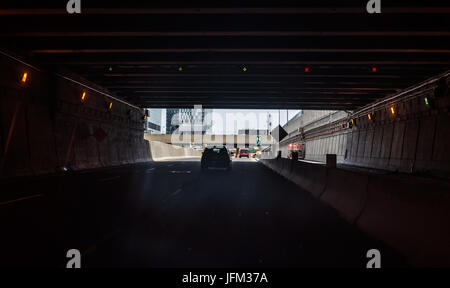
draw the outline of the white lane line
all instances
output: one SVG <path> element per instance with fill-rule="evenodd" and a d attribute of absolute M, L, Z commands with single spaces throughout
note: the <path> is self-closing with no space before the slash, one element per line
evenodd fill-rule
<path fill-rule="evenodd" d="M 154 172 L 155 168 L 149 168 L 151 169 L 147 169 L 145 172 L 145 174 L 150 174 Z"/>
<path fill-rule="evenodd" d="M 180 194 L 182 192 L 182 188 L 178 188 L 175 192 L 167 195 L 162 201 L 162 203 L 167 203 L 171 198 L 176 196 Z"/>
<path fill-rule="evenodd" d="M 100 179 L 99 181 L 102 182 L 107 182 L 121 178 L 121 176 L 115 176 L 113 177 Z"/>
<path fill-rule="evenodd" d="M 170 173 L 175 174 L 191 174 L 191 171 L 170 171 Z"/>
<path fill-rule="evenodd" d="M 0 206 L 6 205 L 18 202 L 41 197 L 45 197 L 44 196 L 43 194 L 37 194 L 35 195 L 23 197 L 16 199 L 3 202 L 0 202 Z"/>
<path fill-rule="evenodd" d="M 172 192 L 172 196 L 175 196 L 181 193 L 182 191 L 181 187 L 180 189 L 177 189 L 173 194 Z"/>

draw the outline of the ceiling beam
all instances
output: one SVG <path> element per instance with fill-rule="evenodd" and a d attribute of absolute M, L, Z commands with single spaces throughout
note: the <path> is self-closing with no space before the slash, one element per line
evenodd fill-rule
<path fill-rule="evenodd" d="M 292 61 L 288 60 L 284 61 L 210 61 L 187 61 L 183 60 L 177 61 L 128 61 L 114 60 L 110 61 L 102 60 L 89 60 L 91 61 L 81 60 L 77 61 L 61 60 L 62 61 L 51 62 L 47 62 L 47 64 L 85 65 L 96 65 L 100 64 L 105 65 L 244 65 L 242 64 L 251 65 L 450 65 L 450 60 L 444 61 L 432 60 L 434 61 L 417 61 L 413 60 L 409 61 L 406 60 L 402 61 L 388 61 L 376 60 L 354 61 Z"/>
<path fill-rule="evenodd" d="M 437 53 L 441 54 L 446 53 L 450 53 L 450 49 L 405 49 L 407 48 L 399 49 L 365 49 L 328 49 L 306 48 L 181 48 L 177 49 L 165 48 L 160 49 L 36 49 L 31 51 L 32 53 L 39 54 L 69 54 L 73 53 L 77 54 L 98 53 L 144 53 L 209 53 L 213 52 L 224 53 Z"/>
<path fill-rule="evenodd" d="M 0 32 L 0 37 L 77 37 L 446 37 L 450 36 L 450 31 L 441 31 L 24 31 L 16 32 L 4 31 Z"/>
<path fill-rule="evenodd" d="M 281 14 L 319 14 L 323 15 L 330 14 L 367 14 L 365 4 L 358 7 L 293 7 L 279 8 L 275 7 L 267 8 L 201 8 L 110 8 L 83 8 L 83 14 L 90 15 L 153 15 L 157 14 L 168 15 L 181 15 L 185 14 L 190 15 L 209 14 L 213 15 L 256 14 Z M 450 7 L 383 7 L 383 13 L 388 14 L 446 14 L 450 13 Z M 0 9 L 0 15 L 68 15 L 64 5 L 60 9 L 52 8 L 4 9 Z"/>

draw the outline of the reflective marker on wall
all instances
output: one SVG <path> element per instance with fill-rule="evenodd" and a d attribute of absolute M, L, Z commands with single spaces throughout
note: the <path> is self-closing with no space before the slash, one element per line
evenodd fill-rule
<path fill-rule="evenodd" d="M 28 78 L 28 73 L 24 73 L 22 76 L 21 81 L 22 83 L 26 83 Z"/>

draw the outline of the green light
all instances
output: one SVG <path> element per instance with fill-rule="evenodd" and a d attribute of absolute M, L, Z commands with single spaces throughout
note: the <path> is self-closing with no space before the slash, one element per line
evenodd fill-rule
<path fill-rule="evenodd" d="M 178 71 L 181 72 L 183 71 L 183 68 L 181 67 L 179 67 Z"/>
<path fill-rule="evenodd" d="M 247 70 L 247 67 L 244 67 L 243 70 L 245 72 L 247 72 L 248 68 Z"/>
<path fill-rule="evenodd" d="M 114 69 L 110 66 L 108 70 L 110 71 L 108 72 L 112 72 L 113 70 Z"/>
<path fill-rule="evenodd" d="M 429 103 L 427 97 L 425 97 L 424 101 L 425 99 L 425 104 L 428 105 L 429 105 Z"/>

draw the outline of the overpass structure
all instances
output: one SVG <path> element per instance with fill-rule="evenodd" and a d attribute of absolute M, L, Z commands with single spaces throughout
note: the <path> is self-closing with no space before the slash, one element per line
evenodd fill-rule
<path fill-rule="evenodd" d="M 193 2 L 191 7 L 170 0 L 162 4 L 127 0 L 127 9 L 107 1 L 84 1 L 81 15 L 68 15 L 63 4 L 55 4 L 39 9 L 21 8 L 19 3 L 1 10 L 0 25 L 7 28 L 0 32 L 3 48 L 25 56 L 27 60 L 50 68 L 63 67 L 109 90 L 121 99 L 140 107 L 189 107 L 200 103 L 204 108 L 315 109 L 353 110 L 447 70 L 450 64 L 449 33 L 447 28 L 448 8 L 432 1 L 428 3 L 396 1 L 384 2 L 382 14 L 368 14 L 365 1 L 346 1 L 345 6 L 337 6 L 335 1 L 323 0 L 318 2 L 316 7 L 291 1 L 259 2 L 240 8 L 230 3 Z"/>
<path fill-rule="evenodd" d="M 448 176 L 450 172 L 450 100 L 449 91 L 450 49 L 449 4 L 436 1 L 382 1 L 382 14 L 367 14 L 365 1 L 348 1 L 344 4 L 326 0 L 303 3 L 296 1 L 261 1 L 251 4 L 224 2 L 218 5 L 205 1 L 176 3 L 170 0 L 162 3 L 128 0 L 118 6 L 110 1 L 83 1 L 81 14 L 69 15 L 64 3 L 47 4 L 25 1 L 0 4 L 0 201 L 2 235 L 0 246 L 0 266 L 66 266 L 68 249 L 78 248 L 86 266 L 205 267 L 366 267 L 366 253 L 374 248 L 381 251 L 384 266 L 450 267 L 450 204 Z M 230 174 L 202 172 L 197 162 L 151 162 L 149 141 L 144 140 L 144 108 L 192 108 L 196 103 L 208 108 L 330 110 L 339 112 L 315 122 L 294 124 L 285 143 L 299 139 L 306 142 L 306 158 L 323 161 L 329 153 L 336 155 L 339 162 L 353 167 L 336 167 L 288 160 L 282 157 L 255 162 L 234 162 Z M 242 143 L 256 142 L 252 137 L 243 139 Z M 201 138 L 202 142 L 224 142 Z M 160 151 L 171 149 L 161 144 Z"/>
<path fill-rule="evenodd" d="M 162 135 L 154 134 L 145 134 L 144 138 L 149 141 L 156 141 L 165 143 L 169 144 L 195 146 L 202 145 L 213 146 L 215 145 L 220 146 L 225 144 L 228 147 L 234 147 L 235 144 L 239 147 L 247 147 L 266 146 L 275 144 L 275 139 L 270 135 L 209 135 L 187 134 L 160 134 Z"/>

